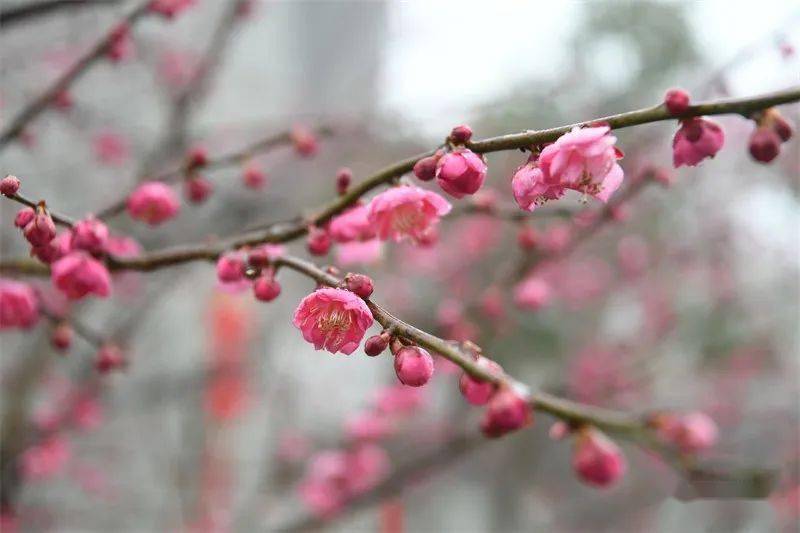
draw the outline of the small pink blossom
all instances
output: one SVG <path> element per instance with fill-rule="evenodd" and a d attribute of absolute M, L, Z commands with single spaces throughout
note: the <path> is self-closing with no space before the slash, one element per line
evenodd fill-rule
<path fill-rule="evenodd" d="M 466 195 L 471 195 L 477 192 L 484 183 L 487 172 L 487 166 L 482 157 L 468 149 L 461 148 L 446 154 L 438 160 L 435 175 L 440 186 L 443 190 L 456 198 L 461 198 Z"/>
<path fill-rule="evenodd" d="M 695 166 L 705 159 L 714 157 L 723 146 L 725 138 L 722 128 L 715 122 L 702 118 L 692 118 L 681 121 L 680 127 L 673 138 L 673 164 L 675 168 L 682 166 Z"/>
<path fill-rule="evenodd" d="M 132 218 L 145 222 L 151 225 L 157 225 L 174 217 L 178 214 L 180 207 L 179 201 L 174 191 L 166 184 L 155 181 L 142 183 L 129 197 L 127 203 L 127 210 Z"/>
<path fill-rule="evenodd" d="M 405 346 L 399 350 L 395 357 L 394 366 L 396 374 L 401 383 L 408 386 L 415 387 L 419 387 L 425 385 L 431 378 L 434 372 L 434 362 L 432 357 L 427 351 L 420 347 L 416 346 Z"/>
<path fill-rule="evenodd" d="M 71 243 L 73 249 L 80 249 L 95 254 L 99 254 L 104 252 L 109 236 L 109 232 L 108 228 L 103 222 L 92 216 L 90 216 L 74 224 Z"/>
<path fill-rule="evenodd" d="M 396 241 L 408 238 L 416 242 L 422 241 L 435 228 L 441 217 L 449 213 L 452 207 L 449 202 L 434 192 L 428 191 L 415 186 L 400 186 L 391 188 L 373 198 L 368 207 L 368 219 L 375 227 L 378 237 L 383 240 L 392 239 Z"/>
<path fill-rule="evenodd" d="M 291 131 L 290 136 L 296 152 L 303 157 L 310 157 L 316 154 L 319 149 L 319 142 L 314 132 L 304 126 L 296 125 Z"/>
<path fill-rule="evenodd" d="M 701 412 L 693 412 L 678 416 L 666 414 L 660 417 L 658 427 L 659 433 L 665 441 L 672 443 L 685 453 L 696 453 L 712 447 L 716 444 L 718 437 L 718 429 L 716 423 L 708 416 Z"/>
<path fill-rule="evenodd" d="M 358 205 L 346 211 L 332 219 L 328 228 L 331 238 L 338 243 L 345 243 L 355 241 L 367 241 L 375 238 L 376 234 L 375 228 L 368 218 L 368 207 L 364 205 Z"/>
<path fill-rule="evenodd" d="M 64 469 L 71 456 L 71 449 L 67 440 L 60 436 L 52 436 L 41 442 L 30 447 L 24 451 L 21 457 L 21 468 L 23 477 L 28 480 L 33 481 L 48 479 L 56 475 Z"/>
<path fill-rule="evenodd" d="M 541 278 L 536 276 L 530 276 L 515 286 L 514 291 L 514 301 L 517 306 L 523 309 L 534 311 L 539 310 L 548 304 L 552 298 L 552 291 L 549 284 Z"/>
<path fill-rule="evenodd" d="M 664 104 L 668 111 L 673 115 L 679 115 L 688 110 L 690 103 L 690 97 L 687 91 L 679 88 L 674 88 L 667 91 L 664 97 Z"/>
<path fill-rule="evenodd" d="M 31 253 L 44 263 L 50 264 L 68 254 L 73 249 L 72 240 L 73 234 L 71 230 L 66 230 L 57 235 L 53 240 L 46 244 L 41 246 L 36 246 L 32 248 Z"/>
<path fill-rule="evenodd" d="M 329 252 L 331 245 L 331 239 L 327 229 L 314 226 L 309 228 L 306 244 L 307 249 L 312 255 L 321 256 L 325 255 Z"/>
<path fill-rule="evenodd" d="M 263 189 L 267 183 L 267 174 L 256 162 L 250 162 L 245 167 L 243 171 L 243 181 L 246 187 L 255 190 Z"/>
<path fill-rule="evenodd" d="M 365 411 L 348 417 L 345 423 L 345 433 L 351 439 L 358 441 L 375 441 L 383 439 L 392 434 L 394 430 L 394 426 L 388 418 L 380 413 L 369 411 Z"/>
<path fill-rule="evenodd" d="M 23 229 L 23 234 L 32 246 L 42 246 L 51 242 L 56 237 L 56 230 L 54 222 L 48 211 L 40 205 L 35 210 L 34 216 Z"/>
<path fill-rule="evenodd" d="M 376 408 L 383 413 L 394 415 L 408 414 L 422 406 L 425 402 L 424 389 L 402 386 L 404 385 L 391 385 L 379 390 L 375 395 L 374 404 Z"/>
<path fill-rule="evenodd" d="M 39 305 L 34 289 L 28 284 L 8 279 L 0 278 L 0 330 L 15 328 L 28 329 L 35 325 L 39 318 Z"/>
<path fill-rule="evenodd" d="M 225 253 L 217 259 L 216 270 L 217 277 L 221 283 L 234 283 L 242 280 L 244 276 L 246 268 L 244 253 L 239 252 Z"/>
<path fill-rule="evenodd" d="M 20 209 L 15 216 L 14 223 L 15 227 L 22 229 L 26 227 L 35 217 L 35 212 L 33 208 L 25 207 Z"/>
<path fill-rule="evenodd" d="M 373 317 L 364 300 L 347 290 L 326 287 L 319 289 L 305 297 L 300 303 L 294 314 L 293 323 L 302 333 L 305 340 L 313 344 L 317 350 L 324 349 L 332 353 L 340 352 L 349 355 L 358 347 L 366 331 L 373 324 Z"/>
<path fill-rule="evenodd" d="M 185 197 L 192 203 L 197 204 L 201 204 L 205 202 L 213 192 L 214 187 L 212 182 L 203 176 L 195 174 L 184 181 L 184 189 Z"/>
<path fill-rule="evenodd" d="M 5 196 L 10 197 L 14 196 L 18 191 L 20 187 L 20 180 L 16 176 L 8 175 L 1 180 L 0 181 L 0 194 Z"/>
<path fill-rule="evenodd" d="M 504 386 L 492 396 L 488 403 L 481 422 L 481 429 L 485 436 L 493 439 L 524 427 L 532 423 L 532 411 L 528 401 L 518 393 L 510 388 Z"/>
<path fill-rule="evenodd" d="M 111 281 L 109 272 L 105 265 L 88 254 L 82 251 L 74 251 L 52 263 L 51 269 L 51 277 L 54 286 L 66 295 L 70 299 L 79 299 L 89 294 L 93 294 L 102 297 L 108 297 L 111 291 Z"/>
<path fill-rule="evenodd" d="M 99 133 L 94 136 L 92 142 L 95 156 L 102 164 L 110 166 L 119 166 L 124 164 L 130 157 L 130 148 L 127 139 L 119 133 L 107 130 Z"/>
<path fill-rule="evenodd" d="M 515 199 L 520 208 L 528 211 L 532 211 L 537 207 L 542 205 L 548 201 L 561 198 L 564 194 L 565 188 L 558 183 L 547 183 L 543 172 L 537 163 L 535 158 L 532 157 L 528 162 L 518 168 L 515 172 L 512 178 L 512 190 Z"/>
<path fill-rule="evenodd" d="M 608 487 L 616 483 L 626 472 L 627 466 L 624 456 L 616 444 L 598 430 L 589 427 L 577 433 L 572 461 L 573 467 L 580 479 L 588 484 L 599 487 Z"/>

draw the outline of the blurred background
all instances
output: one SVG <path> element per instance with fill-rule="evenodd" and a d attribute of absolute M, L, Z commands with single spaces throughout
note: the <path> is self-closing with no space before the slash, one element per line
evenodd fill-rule
<path fill-rule="evenodd" d="M 449 338 L 471 338 L 519 380 L 586 402 L 635 411 L 660 408 L 699 409 L 711 414 L 722 433 L 710 460 L 780 471 L 776 490 L 766 500 L 675 500 L 676 475 L 640 449 L 624 445 L 631 469 L 623 482 L 608 492 L 585 487 L 571 473 L 569 444 L 548 440 L 549 418 L 540 414 L 534 427 L 499 440 L 454 444 L 453 437 L 477 427 L 481 410 L 467 407 L 457 390 L 458 374 L 443 366 L 383 444 L 392 474 L 444 447 L 453 450 L 419 469 L 401 489 L 356 506 L 346 506 L 324 526 L 333 531 L 429 531 L 795 531 L 800 511 L 798 341 L 800 155 L 794 139 L 771 165 L 757 164 L 746 151 L 752 122 L 739 117 L 719 117 L 727 142 L 718 156 L 698 167 L 672 170 L 670 142 L 676 124 L 665 122 L 618 131 L 627 180 L 652 164 L 669 170 L 671 186 L 647 185 L 614 221 L 546 273 L 554 296 L 536 313 L 515 308 L 506 277 L 521 253 L 516 243 L 519 223 L 478 215 L 443 220 L 440 240 L 432 249 L 393 245 L 358 256 L 335 249 L 324 262 L 367 273 L 376 280 L 376 300 L 410 323 Z M 243 186 L 241 166 L 208 171 L 216 190 L 203 206 L 184 205 L 178 220 L 152 229 L 121 214 L 110 221 L 113 232 L 134 237 L 146 250 L 228 236 L 258 224 L 290 218 L 333 199 L 335 172 L 346 165 L 359 181 L 389 163 L 439 145 L 455 124 L 469 123 L 478 138 L 561 125 L 656 104 L 669 87 L 683 86 L 697 99 L 747 96 L 795 85 L 800 81 L 800 7 L 792 1 L 620 2 L 398 2 L 334 1 L 252 2 L 250 12 L 231 21 L 227 0 L 199 0 L 173 21 L 146 16 L 133 27 L 134 57 L 117 65 L 101 61 L 71 88 L 71 105 L 46 111 L 0 158 L 0 171 L 21 177 L 25 193 L 77 218 L 110 204 L 142 178 L 177 166 L 188 148 L 202 143 L 213 157 L 296 125 L 332 127 L 314 158 L 301 158 L 287 145 L 254 158 L 268 173 L 268 185 L 258 192 Z M 310 459 L 319 452 L 347 445 L 347 420 L 371 407 L 396 380 L 389 358 L 315 352 L 290 323 L 293 308 L 314 284 L 289 272 L 280 272 L 283 294 L 271 305 L 218 286 L 210 264 L 196 263 L 151 273 L 119 276 L 112 299 L 77 303 L 64 312 L 122 345 L 130 362 L 126 372 L 96 382 L 90 373 L 95 348 L 77 338 L 66 358 L 51 349 L 46 321 L 30 332 L 1 333 L 3 501 L 15 511 L 2 524 L 25 531 L 280 530 L 317 516 L 298 491 Z M 77 59 L 135 2 L 110 1 L 0 24 L 0 110 L 4 124 Z M 43 475 L 19 470 L 23 455 L 76 391 L 92 391 L 81 418 L 59 425 L 64 464 Z M 511 203 L 510 177 L 526 157 L 518 152 L 489 153 L 489 188 Z M 0 201 L 2 258 L 24 256 L 28 249 L 12 223 L 17 206 Z M 570 220 L 533 215 L 528 222 L 547 243 Z M 598 206 L 568 195 L 557 207 L 590 212 Z M 184 97 L 200 65 L 207 65 L 202 89 Z M 780 109 L 796 125 L 797 105 Z M 37 2 L 5 1 L 2 10 Z M 302 241 L 287 248 L 307 257 Z"/>

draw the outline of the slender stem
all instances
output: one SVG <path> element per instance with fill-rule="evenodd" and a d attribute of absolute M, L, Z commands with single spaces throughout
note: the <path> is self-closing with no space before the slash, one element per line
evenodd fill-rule
<path fill-rule="evenodd" d="M 46 109 L 57 95 L 66 89 L 81 76 L 99 59 L 103 57 L 111 43 L 113 38 L 112 32 L 108 30 L 103 35 L 91 48 L 87 53 L 83 56 L 69 69 L 33 101 L 23 108 L 21 112 L 13 118 L 9 124 L 0 134 L 0 152 L 25 129 L 27 125 Z M 143 0 L 136 7 L 115 23 L 114 27 L 122 23 L 132 24 L 148 12 L 149 0 Z"/>
<path fill-rule="evenodd" d="M 55 223 L 67 227 L 73 227 L 75 223 L 73 219 L 67 216 L 52 212 L 48 209 L 51 217 Z M 36 202 L 18 193 L 6 197 L 23 205 L 36 209 L 39 204 L 44 202 Z"/>
<path fill-rule="evenodd" d="M 0 31 L 10 28 L 12 25 L 46 15 L 52 14 L 63 9 L 71 9 L 119 4 L 122 0 L 41 0 L 37 2 L 27 3 L 10 7 L 5 7 L 0 10 Z"/>

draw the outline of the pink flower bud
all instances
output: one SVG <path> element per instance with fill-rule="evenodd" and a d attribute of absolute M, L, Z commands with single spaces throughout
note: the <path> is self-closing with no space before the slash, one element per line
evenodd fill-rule
<path fill-rule="evenodd" d="M 551 426 L 548 435 L 551 440 L 558 441 L 562 440 L 568 436 L 571 432 L 570 425 L 560 420 L 558 420 Z"/>
<path fill-rule="evenodd" d="M 375 441 L 380 440 L 390 435 L 394 428 L 392 423 L 386 416 L 381 413 L 368 411 L 349 416 L 345 423 L 345 432 L 350 439 L 358 441 Z"/>
<path fill-rule="evenodd" d="M 337 173 L 336 178 L 336 190 L 339 195 L 344 195 L 347 191 L 347 190 L 353 178 L 352 171 L 348 168 L 345 167 L 340 169 Z"/>
<path fill-rule="evenodd" d="M 50 264 L 68 254 L 72 249 L 72 231 L 65 231 L 55 237 L 50 243 L 45 245 L 32 247 L 31 253 L 44 263 Z"/>
<path fill-rule="evenodd" d="M 370 337 L 365 341 L 364 350 L 366 354 L 371 357 L 377 356 L 384 352 L 389 345 L 390 337 L 388 333 L 384 332 Z"/>
<path fill-rule="evenodd" d="M 467 125 L 460 125 L 453 128 L 450 134 L 449 138 L 452 143 L 457 145 L 464 144 L 470 141 L 473 134 L 472 129 Z"/>
<path fill-rule="evenodd" d="M 37 297 L 33 288 L 26 283 L 0 278 L 0 330 L 16 328 L 29 329 L 39 321 L 39 306 Z"/>
<path fill-rule="evenodd" d="M 220 282 L 227 283 L 237 282 L 243 279 L 246 269 L 243 255 L 237 252 L 225 254 L 219 257 L 216 266 L 216 270 L 217 276 Z"/>
<path fill-rule="evenodd" d="M 313 255 L 320 256 L 328 254 L 331 244 L 331 239 L 328 233 L 325 229 L 316 227 L 310 227 L 307 242 L 307 250 Z"/>
<path fill-rule="evenodd" d="M 775 132 L 776 132 L 783 142 L 789 141 L 793 135 L 793 129 L 790 123 L 784 118 L 776 113 L 773 119 L 772 126 Z"/>
<path fill-rule="evenodd" d="M 534 250 L 539 241 L 539 234 L 533 227 L 525 225 L 521 227 L 517 235 L 517 242 L 520 248 L 524 250 Z"/>
<path fill-rule="evenodd" d="M 142 183 L 129 197 L 127 203 L 127 210 L 132 218 L 145 222 L 151 225 L 157 225 L 174 217 L 178 214 L 180 207 L 179 201 L 175 193 L 170 187 L 163 183 L 155 181 Z"/>
<path fill-rule="evenodd" d="M 267 176 L 263 169 L 255 163 L 250 163 L 245 168 L 243 174 L 243 180 L 246 187 L 255 190 L 263 189 L 267 182 Z"/>
<path fill-rule="evenodd" d="M 319 150 L 319 144 L 317 139 L 313 132 L 302 126 L 295 126 L 292 130 L 290 135 L 296 152 L 303 157 L 311 157 Z"/>
<path fill-rule="evenodd" d="M 681 126 L 673 138 L 673 165 L 677 168 L 684 165 L 695 166 L 705 159 L 714 157 L 724 144 L 724 133 L 720 126 L 714 122 L 703 118 L 692 118 L 681 121 Z"/>
<path fill-rule="evenodd" d="M 73 251 L 51 264 L 51 278 L 54 285 L 70 299 L 79 299 L 89 294 L 94 294 L 101 297 L 108 297 L 111 291 L 111 281 L 109 272 L 104 264 L 82 251 Z"/>
<path fill-rule="evenodd" d="M 111 30 L 107 52 L 108 58 L 113 62 L 118 63 L 133 56 L 134 54 L 133 42 L 131 36 L 130 25 L 126 23 L 120 23 Z"/>
<path fill-rule="evenodd" d="M 58 110 L 64 112 L 70 110 L 74 104 L 74 100 L 71 93 L 67 89 L 63 89 L 57 93 L 54 97 L 52 101 L 53 106 Z"/>
<path fill-rule="evenodd" d="M 483 405 L 487 403 L 495 392 L 496 386 L 495 384 L 473 377 L 466 372 L 461 375 L 459 385 L 460 391 L 467 401 L 473 405 Z M 479 356 L 476 363 L 487 371 L 498 376 L 502 374 L 502 368 L 495 362 L 485 357 Z"/>
<path fill-rule="evenodd" d="M 532 421 L 532 412 L 528 401 L 510 388 L 502 387 L 490 399 L 481 422 L 481 429 L 485 436 L 492 438 L 496 438 L 529 425 Z"/>
<path fill-rule="evenodd" d="M 656 418 L 656 426 L 660 437 L 667 442 L 672 444 L 685 453 L 693 454 L 711 448 L 716 444 L 718 437 L 718 428 L 714 421 L 702 412 L 694 412 L 682 415 L 665 414 Z"/>
<path fill-rule="evenodd" d="M 538 311 L 549 303 L 552 297 L 552 292 L 548 283 L 539 277 L 531 276 L 526 279 L 515 286 L 514 291 L 514 302 L 519 308 L 534 311 Z"/>
<path fill-rule="evenodd" d="M 478 191 L 483 184 L 487 174 L 487 166 L 482 157 L 468 149 L 458 149 L 445 155 L 437 162 L 436 177 L 441 188 L 446 192 L 457 198 L 473 194 Z"/>
<path fill-rule="evenodd" d="M 208 163 L 209 158 L 207 148 L 200 146 L 196 146 L 189 150 L 186 156 L 186 167 L 190 170 L 194 170 L 206 166 Z"/>
<path fill-rule="evenodd" d="M 667 91 L 664 98 L 664 104 L 671 115 L 679 115 L 688 110 L 690 103 L 690 96 L 684 89 L 675 88 Z"/>
<path fill-rule="evenodd" d="M 20 187 L 20 180 L 16 176 L 8 175 L 0 181 L 0 194 L 10 197 L 14 196 L 18 191 Z"/>
<path fill-rule="evenodd" d="M 16 227 L 21 229 L 28 225 L 35 217 L 35 210 L 29 207 L 25 207 L 18 211 L 15 217 L 14 224 Z"/>
<path fill-rule="evenodd" d="M 127 362 L 121 350 L 118 346 L 111 344 L 104 344 L 98 351 L 95 358 L 95 369 L 102 374 L 107 374 L 113 371 L 122 369 L 127 366 Z"/>
<path fill-rule="evenodd" d="M 198 204 L 204 203 L 206 201 L 213 191 L 213 185 L 209 180 L 202 176 L 194 175 L 185 181 L 185 193 L 188 200 L 193 203 Z"/>
<path fill-rule="evenodd" d="M 277 280 L 271 275 L 262 275 L 253 283 L 253 289 L 255 297 L 260 301 L 269 302 L 277 298 L 281 292 L 281 286 Z"/>
<path fill-rule="evenodd" d="M 57 349 L 64 352 L 70 348 L 74 335 L 72 327 L 66 323 L 60 323 L 53 331 L 51 337 L 51 344 Z"/>
<path fill-rule="evenodd" d="M 777 157 L 780 151 L 781 138 L 774 130 L 768 127 L 757 127 L 750 136 L 748 147 L 751 156 L 757 161 L 764 163 L 769 163 Z"/>
<path fill-rule="evenodd" d="M 372 280 L 368 275 L 348 273 L 345 277 L 345 282 L 346 288 L 360 297 L 366 299 L 370 297 L 374 289 L 374 285 Z"/>
<path fill-rule="evenodd" d="M 42 246 L 47 244 L 55 238 L 56 232 L 55 225 L 48 211 L 44 208 L 40 206 L 36 208 L 34 218 L 23 228 L 23 234 L 32 246 Z"/>
<path fill-rule="evenodd" d="M 72 231 L 71 243 L 72 249 L 81 249 L 93 254 L 100 254 L 104 252 L 109 236 L 109 231 L 107 226 L 102 221 L 90 216 L 76 223 Z"/>
<path fill-rule="evenodd" d="M 625 459 L 617 445 L 602 433 L 594 428 L 585 428 L 579 432 L 576 437 L 573 458 L 573 467 L 580 479 L 588 484 L 599 487 L 608 487 L 614 484 L 623 476 L 627 469 L 627 465 Z"/>
<path fill-rule="evenodd" d="M 421 159 L 414 164 L 413 171 L 414 175 L 419 179 L 423 181 L 430 181 L 436 177 L 436 170 L 438 162 L 442 155 L 442 151 L 438 151 L 432 156 L 426 157 Z"/>
<path fill-rule="evenodd" d="M 395 357 L 394 366 L 396 374 L 400 382 L 407 386 L 418 387 L 425 385 L 432 377 L 434 370 L 434 362 L 432 357 L 427 351 L 420 347 L 416 346 L 405 346 L 399 350 Z"/>

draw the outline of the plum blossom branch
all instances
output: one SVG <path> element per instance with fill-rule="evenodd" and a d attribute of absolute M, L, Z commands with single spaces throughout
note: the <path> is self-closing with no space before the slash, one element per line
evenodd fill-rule
<path fill-rule="evenodd" d="M 203 167 L 204 170 L 216 170 L 238 165 L 257 155 L 269 152 L 292 142 L 292 133 L 288 130 L 264 137 L 242 148 L 209 159 Z M 147 179 L 154 181 L 171 182 L 177 181 L 187 174 L 191 170 L 189 162 L 184 162 L 180 167 L 158 174 L 154 177 L 140 176 L 137 182 Z M 97 218 L 104 220 L 116 216 L 125 210 L 127 195 L 97 212 Z M 319 137 L 333 134 L 333 129 L 325 124 L 313 130 Z"/>
<path fill-rule="evenodd" d="M 106 31 L 100 39 L 91 47 L 89 51 L 42 93 L 20 111 L 0 134 L 0 152 L 25 129 L 24 128 L 49 106 L 51 102 L 81 76 L 87 72 L 89 68 L 107 52 L 115 39 L 114 32 Z M 150 0 L 144 0 L 112 26 L 116 27 L 120 24 L 132 24 L 147 13 L 150 5 Z"/>
<path fill-rule="evenodd" d="M 44 203 L 44 201 L 35 202 L 32 200 L 18 193 L 11 195 L 4 195 L 8 198 L 30 208 L 35 209 Z M 52 218 L 54 223 L 67 227 L 74 227 L 75 222 L 72 218 L 61 214 L 50 212 L 50 217 Z"/>
<path fill-rule="evenodd" d="M 121 0 L 41 0 L 41 1 L 14 6 L 0 10 L 0 29 L 4 30 L 10 27 L 14 24 L 38 17 L 51 14 L 63 9 L 71 9 L 119 4 Z"/>

